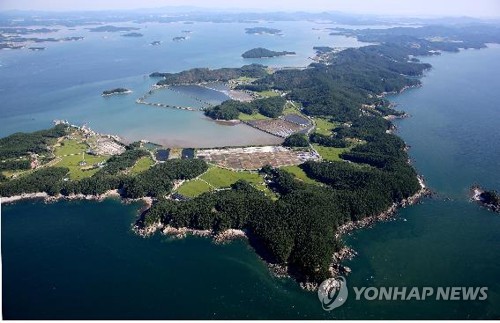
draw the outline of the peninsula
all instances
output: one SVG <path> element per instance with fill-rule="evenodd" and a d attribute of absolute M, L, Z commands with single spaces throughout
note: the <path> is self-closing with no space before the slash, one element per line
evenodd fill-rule
<path fill-rule="evenodd" d="M 250 50 L 247 51 L 241 55 L 244 58 L 266 58 L 280 56 L 289 55 L 293 55 L 297 54 L 295 52 L 285 51 L 275 51 L 260 47 L 258 48 L 254 48 Z"/>

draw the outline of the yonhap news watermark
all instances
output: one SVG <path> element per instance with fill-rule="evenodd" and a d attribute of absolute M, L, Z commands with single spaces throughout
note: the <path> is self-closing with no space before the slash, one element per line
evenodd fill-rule
<path fill-rule="evenodd" d="M 356 301 L 364 300 L 369 301 L 423 301 L 427 300 L 444 301 L 483 301 L 487 299 L 488 295 L 488 287 L 464 287 L 460 286 L 426 287 L 369 287 L 365 286 L 357 287 L 352 287 L 352 293 L 349 289 L 345 277 L 339 276 L 340 277 L 327 279 L 321 283 L 318 289 L 318 297 L 324 310 L 330 311 L 343 305 L 350 295 Z"/>

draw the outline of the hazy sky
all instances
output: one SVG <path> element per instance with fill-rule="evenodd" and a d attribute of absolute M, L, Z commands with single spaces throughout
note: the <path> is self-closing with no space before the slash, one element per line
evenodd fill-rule
<path fill-rule="evenodd" d="M 119 9 L 151 8 L 169 6 L 190 6 L 220 8 L 231 8 L 293 11 L 297 10 L 312 11 L 340 11 L 352 13 L 387 15 L 436 16 L 451 16 L 500 17 L 500 0 L 302 0 L 298 1 L 248 0 L 234 0 L 230 1 L 224 0 L 0 0 L 0 10 L 16 9 L 31 10 L 86 10 Z"/>

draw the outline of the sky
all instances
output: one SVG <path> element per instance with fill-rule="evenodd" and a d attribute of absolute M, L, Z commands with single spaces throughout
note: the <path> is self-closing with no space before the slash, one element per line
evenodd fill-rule
<path fill-rule="evenodd" d="M 172 6 L 189 6 L 231 9 L 277 11 L 309 11 L 313 12 L 328 11 L 339 11 L 349 13 L 384 15 L 425 16 L 459 16 L 482 17 L 500 17 L 500 0 L 299 0 L 276 0 L 159 0 L 34 0 L 0 0 L 0 11 L 13 9 L 59 11 L 84 10 L 130 9 L 163 7 Z"/>

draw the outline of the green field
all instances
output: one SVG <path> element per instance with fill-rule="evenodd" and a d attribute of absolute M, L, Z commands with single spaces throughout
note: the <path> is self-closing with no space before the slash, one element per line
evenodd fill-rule
<path fill-rule="evenodd" d="M 244 171 L 238 172 L 225 169 L 217 167 L 211 167 L 207 172 L 199 177 L 210 183 L 214 188 L 222 188 L 229 187 L 236 182 L 241 179 L 255 184 L 263 182 L 263 178 L 258 174 Z"/>
<path fill-rule="evenodd" d="M 293 103 L 287 102 L 283 111 L 283 115 L 292 114 L 296 114 L 301 116 L 305 116 L 300 112 L 300 104 L 298 103 Z"/>
<path fill-rule="evenodd" d="M 64 145 L 59 146 L 55 148 L 55 155 L 60 161 L 53 165 L 56 166 L 69 168 L 70 172 L 70 180 L 79 180 L 86 177 L 90 177 L 97 172 L 99 168 L 83 170 L 97 163 L 107 160 L 110 157 L 102 156 L 96 156 L 85 154 L 85 160 L 87 164 L 86 166 L 80 166 L 79 164 L 83 159 L 82 153 L 87 150 L 87 145 L 75 139 L 63 140 Z"/>
<path fill-rule="evenodd" d="M 263 91 L 257 92 L 258 95 L 263 98 L 267 98 L 271 97 L 280 96 L 280 94 L 274 91 L 268 90 L 267 91 Z"/>
<path fill-rule="evenodd" d="M 309 178 L 303 170 L 298 166 L 294 165 L 295 166 L 285 166 L 280 169 L 282 169 L 288 172 L 293 174 L 298 179 L 306 183 L 311 184 L 320 185 L 322 184 L 318 182 L 313 179 Z"/>
<path fill-rule="evenodd" d="M 314 118 L 314 120 L 316 124 L 315 132 L 324 135 L 331 136 L 332 134 L 332 130 L 338 125 L 322 118 Z"/>
<path fill-rule="evenodd" d="M 251 115 L 243 113 L 240 112 L 238 119 L 244 121 L 262 120 L 271 119 L 257 112 Z"/>
<path fill-rule="evenodd" d="M 139 159 L 136 163 L 130 170 L 130 174 L 138 174 L 147 170 L 152 166 L 154 165 L 154 162 L 150 156 L 146 156 Z"/>
<path fill-rule="evenodd" d="M 78 154 L 82 155 L 80 154 L 88 149 L 86 144 L 75 139 L 71 139 L 69 140 L 65 140 L 61 142 L 61 146 L 57 146 L 55 149 L 55 155 L 59 157 L 72 154 Z"/>
<path fill-rule="evenodd" d="M 326 147 L 315 144 L 313 144 L 314 149 L 315 149 L 324 160 L 329 161 L 342 161 L 342 160 L 339 155 L 344 152 L 350 150 L 350 148 L 344 148 Z"/>
<path fill-rule="evenodd" d="M 180 194 L 187 197 L 195 197 L 201 194 L 209 191 L 212 189 L 207 183 L 202 180 L 198 179 L 193 179 L 195 180 L 188 181 L 181 185 L 177 191 Z"/>
<path fill-rule="evenodd" d="M 263 177 L 257 173 L 253 173 L 248 171 L 233 171 L 217 167 L 212 167 L 197 179 L 187 181 L 178 188 L 177 193 L 187 197 L 195 197 L 203 193 L 216 189 L 221 189 L 228 188 L 239 180 L 244 180 L 248 182 L 257 189 L 263 192 L 268 196 L 275 199 L 275 194 L 265 185 Z"/>

